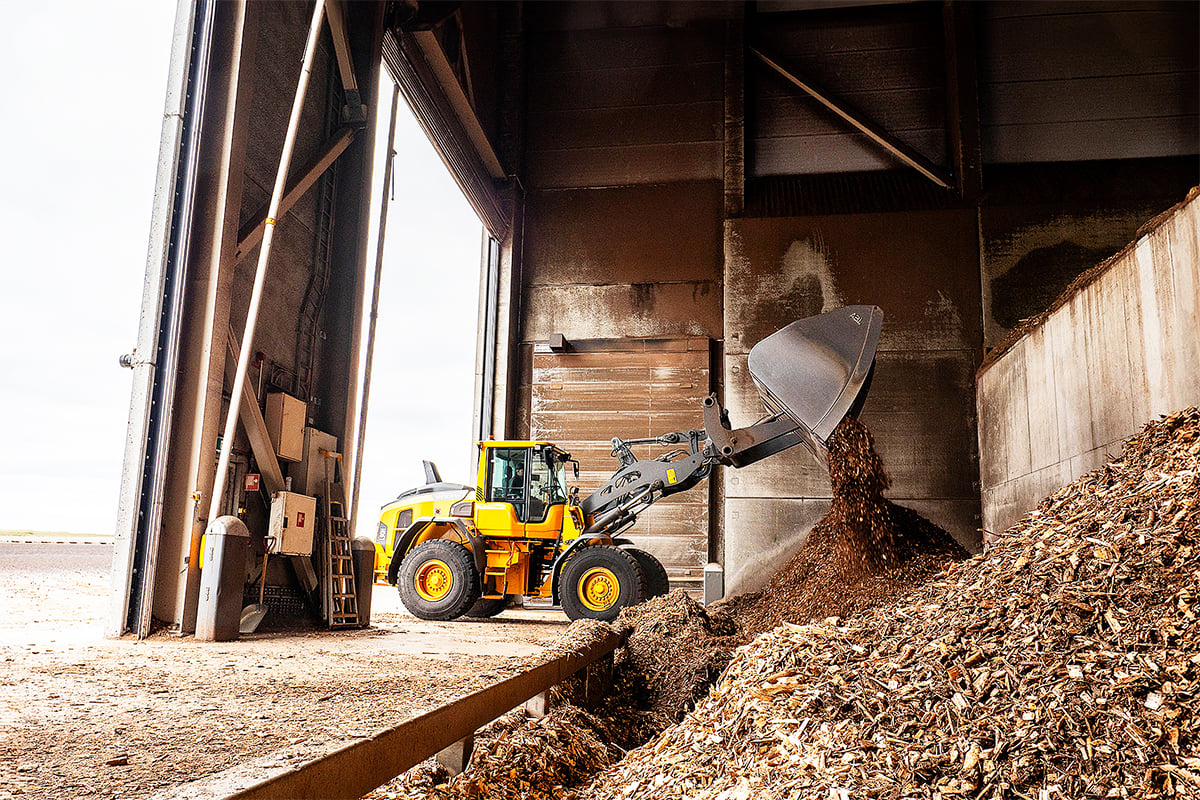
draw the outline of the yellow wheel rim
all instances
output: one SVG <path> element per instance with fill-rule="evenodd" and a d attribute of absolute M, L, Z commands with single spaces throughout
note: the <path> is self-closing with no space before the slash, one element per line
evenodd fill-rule
<path fill-rule="evenodd" d="M 606 567 L 595 567 L 585 572 L 578 581 L 578 596 L 582 603 L 589 609 L 596 612 L 607 611 L 616 604 L 620 593 L 620 583 L 616 575 Z"/>
<path fill-rule="evenodd" d="M 437 601 L 446 597 L 449 593 L 453 584 L 452 572 L 446 563 L 440 560 L 434 559 L 422 564 L 417 570 L 414 580 L 415 588 L 420 597 L 428 601 Z"/>

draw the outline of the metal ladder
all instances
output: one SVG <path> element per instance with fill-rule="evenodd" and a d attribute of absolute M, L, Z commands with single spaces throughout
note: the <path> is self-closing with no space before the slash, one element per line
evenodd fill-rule
<path fill-rule="evenodd" d="M 332 498 L 334 491 L 341 492 L 343 486 L 330 480 L 330 462 L 340 462 L 342 455 L 321 448 L 320 453 L 325 459 L 325 480 L 323 504 L 328 527 L 325 547 L 329 569 L 325 601 L 326 623 L 331 628 L 355 627 L 359 624 L 353 557 L 348 521 L 344 514 L 345 505 L 343 497 Z"/>

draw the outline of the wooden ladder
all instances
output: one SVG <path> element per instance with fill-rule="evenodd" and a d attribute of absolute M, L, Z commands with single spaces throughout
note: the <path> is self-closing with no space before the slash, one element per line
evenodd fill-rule
<path fill-rule="evenodd" d="M 327 624 L 331 629 L 357 626 L 360 620 L 358 611 L 352 548 L 345 508 L 342 484 L 334 482 L 331 477 L 330 462 L 340 462 L 342 455 L 321 448 L 320 453 L 325 458 L 324 515 L 327 522 L 326 550 L 329 578 L 326 582 L 325 611 Z"/>

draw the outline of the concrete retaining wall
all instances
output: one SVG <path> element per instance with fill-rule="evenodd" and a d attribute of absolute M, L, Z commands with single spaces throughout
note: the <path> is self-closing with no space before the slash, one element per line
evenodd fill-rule
<path fill-rule="evenodd" d="M 987 531 L 1001 532 L 1034 507 L 1040 499 L 1101 464 L 1146 423 L 1160 415 L 1200 403 L 1200 198 L 1194 188 L 1185 201 L 1143 228 L 1135 242 L 1093 272 L 1092 281 L 1059 301 L 1037 326 L 979 372 L 977 383 L 983 525 Z"/>

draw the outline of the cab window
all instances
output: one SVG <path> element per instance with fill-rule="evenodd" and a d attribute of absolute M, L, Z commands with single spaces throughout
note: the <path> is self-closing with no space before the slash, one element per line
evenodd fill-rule
<path fill-rule="evenodd" d="M 533 457 L 530 471 L 531 479 L 528 522 L 541 522 L 546 519 L 550 506 L 567 501 L 565 465 L 553 449 L 548 448 L 536 452 Z"/>
<path fill-rule="evenodd" d="M 513 505 L 518 520 L 525 522 L 528 461 L 529 450 L 522 448 L 492 448 L 490 453 L 487 501 L 493 502 L 504 502 Z"/>

